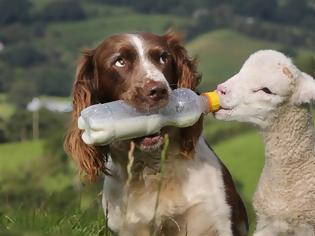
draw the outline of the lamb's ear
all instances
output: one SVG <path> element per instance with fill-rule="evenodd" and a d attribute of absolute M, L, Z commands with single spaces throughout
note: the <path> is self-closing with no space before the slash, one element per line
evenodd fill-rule
<path fill-rule="evenodd" d="M 307 74 L 302 72 L 300 78 L 298 78 L 296 88 L 296 90 L 293 96 L 293 101 L 295 104 L 299 104 L 315 102 L 315 81 L 313 77 Z"/>

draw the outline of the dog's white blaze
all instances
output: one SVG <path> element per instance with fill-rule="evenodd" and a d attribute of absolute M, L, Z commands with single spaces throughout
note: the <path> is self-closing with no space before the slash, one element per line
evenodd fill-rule
<path fill-rule="evenodd" d="M 143 39 L 138 36 L 139 35 L 130 35 L 132 43 L 133 43 L 138 53 L 139 57 L 140 63 L 144 68 L 144 70 L 146 74 L 146 76 L 152 80 L 165 83 L 170 93 L 171 89 L 169 86 L 168 82 L 165 77 L 163 73 L 154 65 L 150 62 L 149 58 L 147 57 L 145 53 L 146 53 L 144 45 Z"/>

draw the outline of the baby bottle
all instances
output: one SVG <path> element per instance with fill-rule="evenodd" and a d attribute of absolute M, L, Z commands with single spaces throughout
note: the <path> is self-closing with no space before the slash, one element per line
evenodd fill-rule
<path fill-rule="evenodd" d="M 83 130 L 82 137 L 83 141 L 87 144 L 100 145 L 105 145 L 117 140 L 123 140 L 146 136 L 159 132 L 161 128 L 167 126 L 186 127 L 191 126 L 198 121 L 201 115 L 216 111 L 220 109 L 219 97 L 216 92 L 211 92 L 198 95 L 190 89 L 180 88 L 172 91 L 170 95 L 168 105 L 153 112 L 140 112 L 135 108 L 130 106 L 122 100 L 101 104 L 93 105 L 82 110 L 81 115 L 78 120 L 78 125 L 79 129 Z"/>

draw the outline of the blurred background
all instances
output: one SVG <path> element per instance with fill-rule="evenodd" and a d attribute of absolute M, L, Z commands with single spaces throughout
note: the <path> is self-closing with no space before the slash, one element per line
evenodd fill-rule
<path fill-rule="evenodd" d="M 142 0 L 138 1 L 114 0 L 0 0 L 0 235 L 107 235 L 106 224 L 100 202 L 100 194 L 102 187 L 102 179 L 95 183 L 81 182 L 71 161 L 64 152 L 62 145 L 65 132 L 69 119 L 71 86 L 74 78 L 76 62 L 80 55 L 80 49 L 95 46 L 111 34 L 134 31 L 146 31 L 162 34 L 168 29 L 183 32 L 186 37 L 185 45 L 191 56 L 197 56 L 199 63 L 199 71 L 204 76 L 198 90 L 203 91 L 214 89 L 218 83 L 225 80 L 238 71 L 246 58 L 254 51 L 266 48 L 277 49 L 289 55 L 302 70 L 315 77 L 315 0 L 194 0 Z M 252 127 L 245 124 L 215 121 L 210 114 L 206 119 L 204 134 L 211 145 L 230 170 L 249 212 L 251 229 L 256 225 L 251 203 L 251 199 L 263 164 L 263 148 L 261 139 Z"/>

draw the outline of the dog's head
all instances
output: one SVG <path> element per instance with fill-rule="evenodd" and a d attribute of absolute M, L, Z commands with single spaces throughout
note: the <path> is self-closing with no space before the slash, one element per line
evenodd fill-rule
<path fill-rule="evenodd" d="M 111 36 L 94 49 L 84 51 L 83 56 L 77 68 L 77 73 L 73 88 L 73 103 L 72 124 L 65 141 L 66 150 L 74 159 L 82 170 L 86 172 L 90 177 L 94 177 L 104 170 L 104 154 L 109 151 L 107 147 L 97 147 L 84 144 L 81 138 L 81 132 L 77 127 L 77 120 L 82 110 L 90 105 L 109 102 L 121 99 L 140 110 L 150 111 L 166 105 L 172 89 L 183 87 L 195 90 L 200 78 L 197 74 L 195 61 L 190 59 L 180 41 L 180 37 L 174 33 L 170 32 L 160 36 L 148 33 L 124 34 Z M 177 130 L 181 153 L 187 157 L 191 157 L 197 140 L 201 134 L 201 119 L 195 126 Z M 174 128 L 164 128 L 162 133 L 157 134 L 147 137 L 140 138 L 135 140 L 138 148 L 142 151 L 157 152 L 163 143 L 163 135 L 167 133 L 174 134 Z"/>

